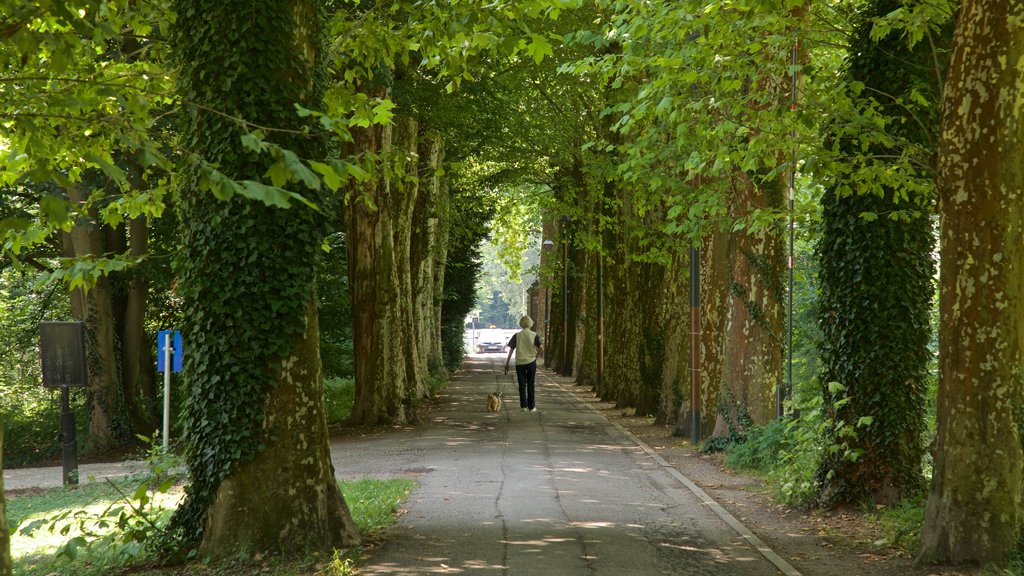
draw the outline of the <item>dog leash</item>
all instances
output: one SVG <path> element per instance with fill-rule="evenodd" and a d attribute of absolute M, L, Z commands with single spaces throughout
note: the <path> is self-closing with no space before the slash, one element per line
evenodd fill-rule
<path fill-rule="evenodd" d="M 504 388 L 506 383 L 502 381 L 501 376 L 495 375 L 497 385 L 496 388 L 495 393 L 498 397 L 502 397 Z"/>

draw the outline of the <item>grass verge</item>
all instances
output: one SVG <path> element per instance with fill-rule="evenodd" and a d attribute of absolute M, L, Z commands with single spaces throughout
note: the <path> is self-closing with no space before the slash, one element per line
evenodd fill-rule
<path fill-rule="evenodd" d="M 33 534 L 24 534 L 19 528 L 12 536 L 11 543 L 15 574 L 29 576 L 67 575 L 86 576 L 129 574 L 144 576 L 176 576 L 180 574 L 207 576 L 238 576 L 258 573 L 269 576 L 342 576 L 351 573 L 352 560 L 359 551 L 337 551 L 333 554 L 313 553 L 303 558 L 257 557 L 212 565 L 200 563 L 189 567 L 145 568 L 152 561 L 141 542 L 126 543 L 110 538 L 119 528 L 116 521 L 95 519 L 108 509 L 122 505 L 120 492 L 130 494 L 135 490 L 134 482 L 123 480 L 115 486 L 100 483 L 15 495 L 9 499 L 7 511 L 11 526 L 26 526 L 44 518 Z M 416 485 L 416 481 L 406 478 L 389 479 L 364 479 L 339 483 L 354 520 L 368 541 L 380 540 L 384 530 L 396 521 L 399 505 Z M 165 522 L 181 498 L 181 489 L 154 495 L 151 510 L 154 518 Z M 75 547 L 68 553 L 66 543 L 79 536 L 86 536 L 95 544 Z"/>

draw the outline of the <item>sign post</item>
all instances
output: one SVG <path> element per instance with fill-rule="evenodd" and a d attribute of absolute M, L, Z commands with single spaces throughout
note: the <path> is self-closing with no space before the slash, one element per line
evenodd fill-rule
<path fill-rule="evenodd" d="M 86 358 L 85 326 L 83 322 L 41 322 L 39 326 L 40 332 L 40 350 L 43 386 L 49 388 L 61 388 L 60 410 L 60 436 L 62 463 L 62 477 L 64 485 L 78 485 L 78 474 L 75 414 L 71 411 L 69 390 L 70 386 L 83 387 L 88 386 L 88 376 Z"/>
<path fill-rule="evenodd" d="M 166 451 L 169 445 L 171 377 L 171 373 L 182 371 L 182 340 L 180 331 L 160 330 L 157 338 L 159 350 L 157 370 L 164 372 L 164 391 L 163 412 L 162 445 Z"/>

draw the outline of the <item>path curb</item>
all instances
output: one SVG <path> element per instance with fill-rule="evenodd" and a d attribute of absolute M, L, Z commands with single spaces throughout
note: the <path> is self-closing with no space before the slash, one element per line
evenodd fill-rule
<path fill-rule="evenodd" d="M 801 573 L 797 570 L 702 489 L 691 480 L 680 472 L 645 443 L 618 423 L 608 420 L 611 425 L 637 445 L 661 467 L 693 493 L 699 500 L 713 511 L 766 559 L 786 576 L 801 576 Z M 563 384 L 554 379 L 551 375 L 545 374 L 546 378 L 559 388 L 568 393 Z M 589 403 L 583 403 L 587 408 L 596 413 L 602 413 Z"/>

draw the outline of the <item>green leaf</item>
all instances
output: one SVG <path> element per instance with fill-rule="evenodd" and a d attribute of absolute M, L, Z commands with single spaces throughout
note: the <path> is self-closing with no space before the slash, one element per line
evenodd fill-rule
<path fill-rule="evenodd" d="M 299 180 L 309 189 L 316 190 L 320 190 L 320 180 L 313 171 L 302 162 L 295 153 L 288 150 L 282 150 L 282 158 L 288 171 L 295 179 Z"/>
<path fill-rule="evenodd" d="M 531 41 L 525 48 L 526 52 L 531 55 L 535 62 L 535 63 L 539 64 L 543 61 L 544 57 L 553 55 L 553 48 L 546 38 L 537 34 L 531 34 Z"/>
<path fill-rule="evenodd" d="M 311 168 L 322 176 L 324 184 L 332 191 L 336 191 L 343 185 L 343 178 L 334 167 L 329 164 L 327 164 L 315 161 L 310 161 Z"/>

